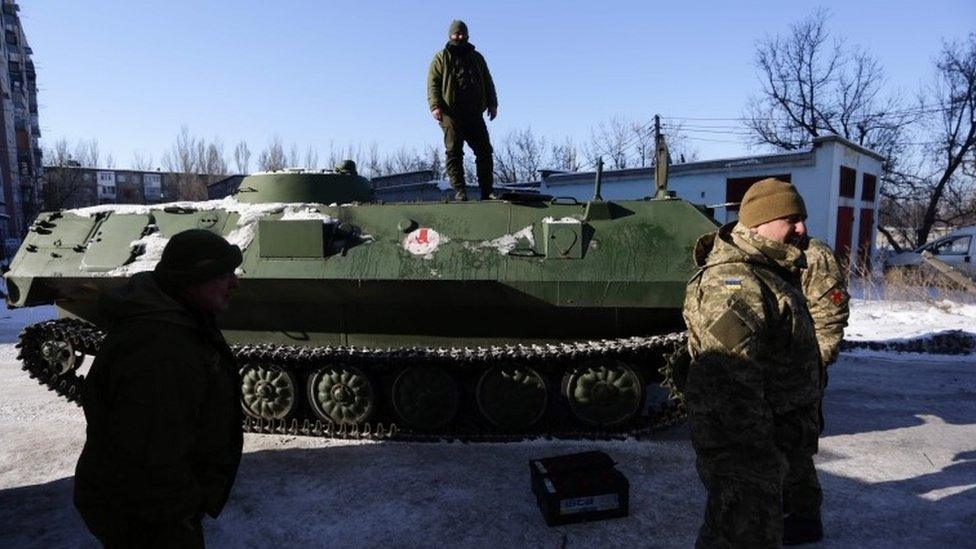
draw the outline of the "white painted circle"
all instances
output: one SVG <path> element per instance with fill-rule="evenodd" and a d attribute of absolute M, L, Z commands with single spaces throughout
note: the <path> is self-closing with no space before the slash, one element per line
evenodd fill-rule
<path fill-rule="evenodd" d="M 412 254 L 425 256 L 436 251 L 441 241 L 441 237 L 438 232 L 430 228 L 418 228 L 408 234 L 404 240 L 403 248 Z"/>

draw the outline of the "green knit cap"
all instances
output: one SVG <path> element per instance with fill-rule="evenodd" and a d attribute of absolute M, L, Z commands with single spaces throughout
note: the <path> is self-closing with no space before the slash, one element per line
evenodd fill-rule
<path fill-rule="evenodd" d="M 466 24 L 461 20 L 453 20 L 449 27 L 448 36 L 449 37 L 455 33 L 460 33 L 468 36 L 468 28 Z"/>
<path fill-rule="evenodd" d="M 746 192 L 741 203 L 739 213 L 739 223 L 747 227 L 751 228 L 773 220 L 799 214 L 805 219 L 807 215 L 804 202 L 801 196 L 792 184 L 773 178 L 767 178 L 754 183 Z"/>

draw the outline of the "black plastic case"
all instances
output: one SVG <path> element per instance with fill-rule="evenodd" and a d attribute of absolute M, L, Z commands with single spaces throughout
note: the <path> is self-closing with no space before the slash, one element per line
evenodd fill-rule
<path fill-rule="evenodd" d="M 532 460 L 529 463 L 532 489 L 547 525 L 551 526 L 624 517 L 629 514 L 629 483 L 622 473 L 615 469 L 613 460 L 605 452 L 594 451 Z"/>

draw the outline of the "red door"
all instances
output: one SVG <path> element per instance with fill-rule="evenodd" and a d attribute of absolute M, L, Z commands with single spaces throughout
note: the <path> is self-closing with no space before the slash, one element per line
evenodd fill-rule
<path fill-rule="evenodd" d="M 858 242 L 858 256 L 859 266 L 866 271 L 870 270 L 871 239 L 873 232 L 873 208 L 861 208 L 860 215 Z"/>
<path fill-rule="evenodd" d="M 838 206 L 836 239 L 834 248 L 838 258 L 844 258 L 845 262 L 849 261 L 851 249 L 851 244 L 854 213 L 854 208 L 847 206 Z"/>

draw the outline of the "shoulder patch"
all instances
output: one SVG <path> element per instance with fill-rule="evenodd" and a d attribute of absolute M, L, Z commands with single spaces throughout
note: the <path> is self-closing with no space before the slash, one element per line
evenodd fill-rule
<path fill-rule="evenodd" d="M 734 290 L 741 289 L 742 285 L 742 278 L 728 278 L 724 280 L 724 285 L 726 289 L 730 289 Z"/>
<path fill-rule="evenodd" d="M 708 333 L 718 341 L 726 350 L 731 351 L 735 350 L 751 338 L 750 337 L 761 329 L 761 323 L 751 309 L 737 296 L 733 295 L 727 301 L 728 306 L 711 324 L 707 329 Z"/>
<path fill-rule="evenodd" d="M 836 305 L 840 305 L 846 301 L 847 301 L 848 297 L 847 293 L 840 289 L 835 287 L 829 294 L 830 300 Z"/>

